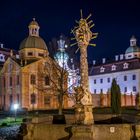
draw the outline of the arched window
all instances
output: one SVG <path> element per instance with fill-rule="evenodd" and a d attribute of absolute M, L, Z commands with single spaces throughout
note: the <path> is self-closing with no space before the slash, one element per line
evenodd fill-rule
<path fill-rule="evenodd" d="M 36 96 L 33 92 L 31 95 L 31 104 L 35 104 L 36 102 Z"/>
<path fill-rule="evenodd" d="M 50 80 L 49 76 L 45 76 L 45 80 L 44 78 L 45 82 L 45 85 L 50 85 Z"/>
<path fill-rule="evenodd" d="M 30 78 L 30 82 L 32 85 L 36 84 L 36 77 L 33 73 Z"/>

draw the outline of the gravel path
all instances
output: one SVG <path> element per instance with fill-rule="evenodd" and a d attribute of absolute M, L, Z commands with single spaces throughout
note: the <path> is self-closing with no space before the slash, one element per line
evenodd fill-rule
<path fill-rule="evenodd" d="M 0 128 L 0 140 L 16 140 L 16 137 L 19 129 L 19 125 L 15 125 L 17 126 L 6 127 Z"/>

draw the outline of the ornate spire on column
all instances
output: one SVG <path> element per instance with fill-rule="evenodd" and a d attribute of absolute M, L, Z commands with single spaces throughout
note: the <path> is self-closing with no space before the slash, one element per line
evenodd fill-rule
<path fill-rule="evenodd" d="M 78 23 L 78 26 L 74 27 L 75 28 L 71 31 L 75 37 L 71 39 L 74 40 L 76 40 L 76 43 L 72 44 L 71 46 L 78 44 L 78 46 L 80 50 L 80 72 L 81 80 L 80 85 L 81 83 L 81 88 L 83 89 L 84 93 L 83 93 L 84 95 L 82 99 L 81 100 L 82 105 L 83 103 L 84 109 L 84 117 L 83 124 L 93 124 L 94 122 L 92 110 L 93 106 L 92 98 L 91 94 L 89 90 L 89 85 L 88 70 L 87 53 L 87 49 L 88 45 L 95 46 L 97 45 L 89 43 L 91 40 L 96 38 L 98 34 L 99 33 L 93 33 L 90 29 L 95 25 L 92 22 L 92 20 L 88 21 L 88 20 L 91 16 L 91 14 L 85 19 L 83 18 L 82 9 L 81 12 L 81 19 L 78 21 L 75 22 Z"/>

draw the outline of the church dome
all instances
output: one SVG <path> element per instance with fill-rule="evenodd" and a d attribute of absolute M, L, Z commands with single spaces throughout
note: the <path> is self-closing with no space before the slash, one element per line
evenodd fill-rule
<path fill-rule="evenodd" d="M 45 41 L 40 37 L 38 36 L 29 36 L 23 40 L 20 45 L 20 50 L 26 48 L 35 48 L 42 49 L 46 50 L 47 48 Z"/>
<path fill-rule="evenodd" d="M 137 45 L 136 43 L 137 41 L 135 37 L 133 35 L 130 40 L 130 48 L 129 46 L 125 52 L 125 54 L 132 53 L 140 53 L 140 49 Z"/>
<path fill-rule="evenodd" d="M 32 19 L 34 20 L 30 22 L 29 26 L 33 25 L 38 26 L 40 25 L 35 21 L 35 18 Z"/>
<path fill-rule="evenodd" d="M 40 28 L 38 22 L 37 24 L 37 20 L 36 22 L 34 17 L 33 19 L 30 23 L 28 27 L 29 29 L 29 36 L 22 41 L 20 45 L 20 50 L 26 48 L 36 48 L 46 50 L 47 48 L 45 41 L 39 36 L 39 30 Z"/>
<path fill-rule="evenodd" d="M 140 48 L 137 46 L 131 46 L 128 48 L 127 49 L 125 53 L 126 54 L 131 53 L 140 52 Z"/>
<path fill-rule="evenodd" d="M 69 56 L 66 52 L 58 51 L 55 55 L 55 57 L 54 55 L 55 60 L 62 61 L 60 60 L 64 61 L 68 61 L 69 57 Z"/>

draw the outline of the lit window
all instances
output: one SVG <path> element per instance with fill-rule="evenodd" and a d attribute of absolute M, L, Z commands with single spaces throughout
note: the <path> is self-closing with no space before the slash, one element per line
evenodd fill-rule
<path fill-rule="evenodd" d="M 136 86 L 133 86 L 133 92 L 136 92 L 137 91 Z"/>
<path fill-rule="evenodd" d="M 107 78 L 107 82 L 110 83 L 110 78 Z"/>
<path fill-rule="evenodd" d="M 104 66 L 103 68 L 102 66 L 100 69 L 100 72 L 104 72 L 105 70 Z"/>
<path fill-rule="evenodd" d="M 94 79 L 94 84 L 96 84 L 96 79 Z"/>
<path fill-rule="evenodd" d="M 136 80 L 136 75 L 132 75 L 132 80 Z"/>
<path fill-rule="evenodd" d="M 50 85 L 50 80 L 49 76 L 45 76 L 45 85 Z"/>
<path fill-rule="evenodd" d="M 32 74 L 30 78 L 30 82 L 32 85 L 36 84 L 36 76 Z"/>
<path fill-rule="evenodd" d="M 112 71 L 115 71 L 116 69 L 116 65 L 112 65 Z"/>
<path fill-rule="evenodd" d="M 125 94 L 127 91 L 127 87 L 125 87 L 124 90 Z"/>
<path fill-rule="evenodd" d="M 127 76 L 124 76 L 124 81 L 127 81 Z"/>
<path fill-rule="evenodd" d="M 123 65 L 123 69 L 127 69 L 129 64 L 128 63 L 124 63 Z"/>
<path fill-rule="evenodd" d="M 103 79 L 100 79 L 100 83 L 103 83 Z"/>

